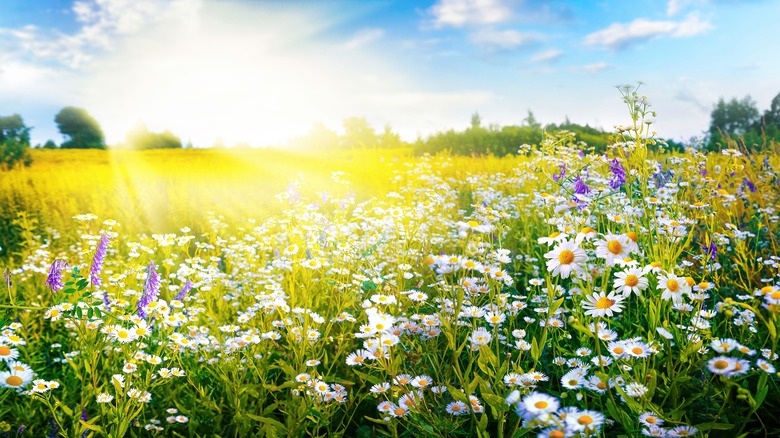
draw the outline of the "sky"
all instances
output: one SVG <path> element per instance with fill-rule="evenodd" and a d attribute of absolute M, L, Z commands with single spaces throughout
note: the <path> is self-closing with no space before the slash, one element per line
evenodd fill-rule
<path fill-rule="evenodd" d="M 365 117 L 378 131 L 388 124 L 408 142 L 442 130 L 467 128 L 471 114 L 478 111 L 485 124 L 519 124 L 531 110 L 540 123 L 560 123 L 565 119 L 609 130 L 629 121 L 616 85 L 643 83 L 639 93 L 646 95 L 657 112 L 654 128 L 662 137 L 685 141 L 706 131 L 712 107 L 719 98 L 752 96 L 761 112 L 780 91 L 780 32 L 776 32 L 780 1 L 743 0 L 612 0 L 606 1 L 506 0 L 364 1 L 94 0 L 0 0 L 0 115 L 21 114 L 31 131 L 33 143 L 63 140 L 54 123 L 54 115 L 65 106 L 83 107 L 99 121 L 110 144 L 123 141 L 127 132 L 143 122 L 152 131 L 169 130 L 194 146 L 246 143 L 256 146 L 278 145 L 308 132 L 317 121 L 340 133 L 345 117 Z"/>

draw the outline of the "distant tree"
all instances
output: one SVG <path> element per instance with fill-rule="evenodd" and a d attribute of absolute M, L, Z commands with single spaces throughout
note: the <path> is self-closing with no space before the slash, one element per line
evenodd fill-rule
<path fill-rule="evenodd" d="M 384 148 L 396 148 L 400 147 L 404 144 L 397 133 L 393 132 L 391 126 L 389 125 L 385 125 L 382 133 L 379 137 L 378 142 L 378 146 Z"/>
<path fill-rule="evenodd" d="M 474 112 L 471 117 L 470 127 L 474 130 L 481 128 L 481 117 L 478 112 Z"/>
<path fill-rule="evenodd" d="M 85 109 L 73 107 L 65 107 L 55 117 L 55 121 L 61 134 L 67 137 L 66 141 L 62 143 L 61 148 L 66 149 L 105 149 L 105 137 L 98 123 Z"/>
<path fill-rule="evenodd" d="M 129 132 L 126 136 L 126 146 L 130 148 L 138 150 L 155 149 L 167 149 L 182 148 L 181 140 L 168 130 L 161 133 L 150 132 L 144 124 L 139 124 L 135 129 Z"/>
<path fill-rule="evenodd" d="M 345 133 L 342 140 L 342 146 L 348 148 L 375 148 L 377 145 L 377 139 L 374 131 L 368 123 L 365 118 L 353 117 L 343 120 L 343 126 L 345 130 Z"/>
<path fill-rule="evenodd" d="M 755 103 L 749 95 L 740 100 L 733 98 L 727 103 L 722 97 L 715 106 L 711 114 L 711 121 L 709 129 L 710 143 L 710 149 L 718 149 L 718 143 L 721 147 L 725 146 L 726 137 L 737 137 L 746 135 L 756 124 L 759 120 L 759 113 Z"/>
<path fill-rule="evenodd" d="M 773 99 L 768 110 L 764 112 L 760 122 L 759 130 L 767 139 L 780 142 L 780 93 L 773 98 Z"/>
<path fill-rule="evenodd" d="M 778 93 L 771 102 L 770 107 L 764 114 L 763 118 L 765 124 L 780 127 L 780 93 Z"/>
<path fill-rule="evenodd" d="M 536 119 L 532 111 L 529 108 L 527 117 L 523 120 L 523 126 L 529 126 L 527 127 L 537 128 L 541 127 L 541 125 Z"/>
<path fill-rule="evenodd" d="M 29 150 L 30 145 L 29 132 L 30 128 L 25 125 L 22 118 L 18 113 L 10 116 L 0 116 L 0 168 L 5 169 L 12 169 L 17 163 L 21 163 L 28 167 L 31 164 L 32 160 Z"/>
<path fill-rule="evenodd" d="M 44 149 L 57 149 L 58 147 L 56 143 L 52 140 L 47 140 L 47 142 L 41 147 Z"/>

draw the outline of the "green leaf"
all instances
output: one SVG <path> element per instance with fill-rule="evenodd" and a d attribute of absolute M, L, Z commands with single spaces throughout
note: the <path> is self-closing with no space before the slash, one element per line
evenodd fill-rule
<path fill-rule="evenodd" d="M 102 428 L 96 425 L 88 423 L 83 420 L 79 420 L 81 425 L 85 428 L 93 431 L 102 433 Z"/>
<path fill-rule="evenodd" d="M 710 422 L 712 423 L 697 424 L 695 427 L 701 431 L 718 430 L 728 430 L 732 429 L 736 426 L 732 424 Z"/>
<path fill-rule="evenodd" d="M 367 292 L 372 291 L 377 289 L 377 285 L 373 282 L 369 280 L 365 280 L 367 281 L 363 281 L 361 285 L 361 289 L 365 292 Z"/>
<path fill-rule="evenodd" d="M 64 293 L 69 294 L 74 293 L 76 290 L 73 288 L 67 288 L 63 290 Z"/>

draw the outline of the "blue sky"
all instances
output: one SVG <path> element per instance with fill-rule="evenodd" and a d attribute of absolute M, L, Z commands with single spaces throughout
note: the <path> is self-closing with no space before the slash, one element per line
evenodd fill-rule
<path fill-rule="evenodd" d="M 228 145 L 245 141 L 258 146 L 279 143 L 307 132 L 316 121 L 338 131 L 344 118 L 363 115 L 377 129 L 388 123 L 407 140 L 449 128 L 465 128 L 473 111 L 479 111 L 485 123 L 519 124 L 530 108 L 542 123 L 570 120 L 607 129 L 628 121 L 614 85 L 643 81 L 642 89 L 658 112 L 655 128 L 659 135 L 680 140 L 701 134 L 707 128 L 711 107 L 719 99 L 751 95 L 763 111 L 780 91 L 780 33 L 776 32 L 780 1 L 697 0 L 639 1 L 447 0 L 420 2 L 314 2 L 183 0 L 0 0 L 0 115 L 20 113 L 32 127 L 33 142 L 62 141 L 52 118 L 64 105 L 84 106 L 102 125 L 110 142 L 122 141 L 125 134 L 141 122 L 154 130 L 170 129 L 184 140 L 207 147 L 219 138 Z"/>

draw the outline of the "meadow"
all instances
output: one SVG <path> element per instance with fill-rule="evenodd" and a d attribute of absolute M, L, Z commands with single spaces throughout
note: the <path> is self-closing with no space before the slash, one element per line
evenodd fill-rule
<path fill-rule="evenodd" d="M 754 437 L 780 434 L 777 361 L 778 287 L 778 155 L 754 154 L 734 148 L 715 153 L 648 153 L 652 138 L 638 99 L 623 140 L 599 155 L 568 133 L 549 134 L 539 146 L 518 145 L 518 155 L 503 157 L 412 156 L 406 151 L 345 151 L 303 155 L 269 150 L 89 151 L 35 151 L 33 167 L 0 174 L 5 275 L 0 346 L 0 436 L 344 436 L 357 437 L 456 436 L 621 437 L 650 436 Z"/>

